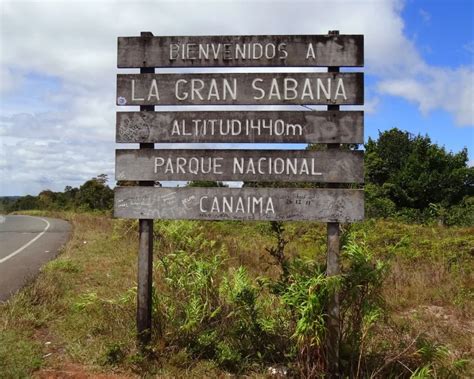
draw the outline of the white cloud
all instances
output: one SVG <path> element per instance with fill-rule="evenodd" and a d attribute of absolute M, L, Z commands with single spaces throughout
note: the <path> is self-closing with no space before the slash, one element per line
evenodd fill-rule
<path fill-rule="evenodd" d="M 113 179 L 113 143 L 86 143 L 65 144 L 55 139 L 36 140 L 8 137 L 2 137 L 2 151 L 5 157 L 0 160 L 0 175 L 2 179 L 0 186 L 0 190 L 3 195 L 11 195 L 31 193 L 35 194 L 45 189 L 57 190 L 63 190 L 66 185 L 78 186 L 86 180 L 105 172 Z M 14 181 L 14 186 L 10 185 Z"/>
<path fill-rule="evenodd" d="M 459 125 L 473 125 L 472 94 L 473 68 L 446 68 L 430 66 L 424 62 L 413 43 L 405 36 L 401 0 L 359 1 L 222 1 L 28 1 L 0 1 L 0 133 L 2 174 L 9 178 L 8 188 L 2 188 L 0 192 L 21 193 L 34 193 L 48 186 L 55 190 L 63 189 L 65 185 L 77 183 L 102 172 L 111 173 L 113 166 L 113 144 L 115 124 L 116 37 L 138 35 L 142 31 L 151 31 L 156 35 L 269 34 L 322 34 L 337 29 L 344 34 L 365 34 L 366 73 L 378 77 L 380 82 L 370 93 L 366 106 L 366 112 L 374 112 L 381 94 L 400 96 L 417 103 L 423 113 L 440 108 L 452 113 Z M 55 86 L 45 86 L 36 80 L 29 80 L 32 75 L 48 83 L 52 80 L 57 81 Z M 44 142 L 39 146 L 31 141 Z"/>
<path fill-rule="evenodd" d="M 436 109 L 442 109 L 453 114 L 458 125 L 474 125 L 474 73 L 471 68 L 463 67 L 455 70 L 449 69 L 443 69 L 426 66 L 425 69 L 413 75 L 386 80 L 382 80 L 379 84 L 380 91 L 389 94 L 403 97 L 418 104 L 421 112 L 425 114 Z"/>

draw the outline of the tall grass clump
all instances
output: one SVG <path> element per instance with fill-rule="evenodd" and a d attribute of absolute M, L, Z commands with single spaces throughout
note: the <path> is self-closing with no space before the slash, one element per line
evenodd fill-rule
<path fill-rule="evenodd" d="M 373 326 L 383 315 L 384 309 L 381 297 L 381 286 L 387 267 L 374 258 L 365 245 L 350 237 L 343 248 L 343 275 L 328 278 L 325 274 L 325 267 L 313 261 L 285 257 L 284 226 L 272 224 L 271 228 L 276 240 L 276 246 L 266 249 L 281 270 L 281 276 L 276 279 L 263 276 L 252 278 L 244 267 L 230 267 L 228 263 L 229 258 L 225 248 L 205 239 L 199 225 L 186 222 L 172 223 L 156 227 L 163 243 L 173 248 L 173 252 L 161 255 L 157 262 L 156 269 L 164 286 L 159 292 L 158 305 L 164 338 L 169 352 L 180 352 L 181 358 L 210 360 L 219 367 L 234 372 L 242 372 L 251 367 L 262 367 L 276 363 L 286 365 L 296 374 L 303 377 L 316 377 L 326 374 L 325 346 L 328 299 L 336 290 L 340 291 L 341 300 L 342 352 L 345 372 L 356 376 L 363 370 L 367 349 L 366 345 Z"/>
<path fill-rule="evenodd" d="M 158 260 L 155 268 L 162 284 L 157 296 L 159 317 L 167 351 L 183 360 L 177 364 L 189 365 L 192 360 L 201 359 L 212 361 L 218 367 L 234 372 L 243 372 L 251 366 L 282 359 L 282 343 L 285 339 L 280 330 L 284 317 L 280 314 L 282 310 L 275 306 L 276 298 L 268 293 L 264 294 L 265 288 L 249 275 L 244 267 L 230 267 L 227 263 L 229 258 L 226 249 L 218 246 L 215 242 L 206 240 L 197 228 L 190 228 L 188 222 L 178 222 L 171 227 L 163 225 L 157 227 L 163 242 L 173 248 L 173 252 L 161 255 Z M 173 241 L 174 236 L 181 236 L 177 241 Z"/>
<path fill-rule="evenodd" d="M 386 274 L 386 266 L 372 255 L 364 244 L 349 236 L 343 248 L 343 270 L 340 276 L 326 277 L 326 267 L 313 261 L 303 260 L 297 257 L 291 260 L 287 268 L 287 275 L 283 274 L 279 280 L 272 283 L 273 292 L 279 296 L 282 306 L 288 311 L 294 355 L 294 370 L 298 376 L 310 378 L 325 376 L 327 368 L 326 364 L 325 347 L 328 303 L 335 290 L 340 292 L 341 325 L 342 333 L 341 347 L 342 369 L 348 375 L 357 376 L 366 352 L 365 345 L 374 324 L 385 313 L 381 294 L 381 284 Z"/>

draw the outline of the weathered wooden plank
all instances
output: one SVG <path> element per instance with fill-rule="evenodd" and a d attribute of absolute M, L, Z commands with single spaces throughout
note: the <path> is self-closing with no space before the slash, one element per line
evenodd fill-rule
<path fill-rule="evenodd" d="M 363 35 L 270 35 L 250 36 L 186 36 L 118 37 L 118 68 L 161 67 L 229 67 L 241 66 L 245 67 L 264 66 L 270 67 L 287 66 L 363 66 L 364 44 Z"/>
<path fill-rule="evenodd" d="M 364 100 L 363 73 L 219 73 L 191 74 L 117 74 L 117 105 L 281 105 L 309 104 L 314 105 L 340 104 L 345 105 L 362 105 Z"/>
<path fill-rule="evenodd" d="M 363 190 L 341 189 L 295 189 L 273 188 L 184 188 L 116 187 L 115 192 L 115 202 L 114 213 L 116 217 L 129 218 L 182 219 L 219 220 L 317 220 L 327 222 L 350 222 L 359 221 L 364 218 L 364 197 Z"/>
<path fill-rule="evenodd" d="M 270 181 L 303 182 L 348 183 L 362 183 L 364 179 L 363 172 L 363 151 L 334 150 L 330 151 L 280 150 L 160 150 L 148 149 L 134 150 L 127 150 L 116 150 L 116 180 L 206 180 L 229 181 L 253 181 L 266 182 Z"/>
<path fill-rule="evenodd" d="M 345 143 L 363 143 L 363 112 L 355 111 L 327 112 L 323 111 L 308 111 L 304 112 L 292 111 L 277 112 L 273 111 L 240 112 L 236 111 L 225 112 L 207 111 L 197 112 L 117 112 L 116 127 L 116 143 L 198 143 L 202 142 L 215 143 Z"/>

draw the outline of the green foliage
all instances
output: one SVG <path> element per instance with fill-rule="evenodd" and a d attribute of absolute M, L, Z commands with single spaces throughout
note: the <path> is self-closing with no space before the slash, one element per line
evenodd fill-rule
<path fill-rule="evenodd" d="M 164 312 L 165 334 L 169 339 L 169 343 L 187 351 L 194 357 L 214 360 L 219 366 L 237 372 L 242 370 L 253 362 L 267 359 L 278 354 L 271 342 L 273 335 L 272 323 L 267 320 L 263 326 L 261 310 L 264 305 L 259 297 L 259 291 L 248 275 L 245 269 L 241 267 L 222 276 L 223 256 L 217 254 L 206 256 L 180 251 L 160 259 L 158 268 L 162 273 L 168 289 L 158 296 L 161 312 Z"/>
<path fill-rule="evenodd" d="M 6 212 L 10 212 L 20 210 L 32 210 L 39 209 L 40 206 L 38 197 L 29 195 L 27 195 L 14 200 L 9 202 L 4 205 L 5 209 Z"/>
<path fill-rule="evenodd" d="M 343 256 L 345 268 L 343 276 L 341 294 L 342 336 L 342 344 L 341 348 L 344 361 L 349 363 L 347 369 L 355 378 L 359 376 L 362 360 L 367 360 L 367 354 L 364 350 L 374 328 L 384 315 L 386 308 L 382 296 L 382 285 L 388 273 L 388 268 L 387 264 L 375 258 L 374 252 L 369 250 L 363 239 L 359 242 L 353 234 L 348 234 L 343 251 Z"/>
<path fill-rule="evenodd" d="M 205 241 L 193 222 L 179 222 L 174 225 L 161 222 L 159 228 L 160 237 L 165 240 L 170 239 L 170 246 L 180 249 L 159 258 L 157 268 L 166 285 L 159 293 L 157 298 L 164 325 L 164 332 L 169 344 L 180 350 L 185 349 L 191 357 L 212 360 L 221 367 L 239 373 L 254 363 L 274 360 L 282 357 L 281 343 L 283 339 L 278 328 L 281 324 L 279 317 L 281 312 L 272 302 L 277 300 L 270 295 L 262 296 L 263 288 L 254 282 L 243 267 L 229 270 L 225 270 L 226 251 L 218 248 L 212 241 Z M 181 237 L 178 244 L 177 235 Z"/>
<path fill-rule="evenodd" d="M 0 377 L 5 378 L 29 378 L 34 371 L 41 367 L 41 348 L 38 343 L 33 342 L 25 333 L 0 329 Z"/>
<path fill-rule="evenodd" d="M 387 197 L 382 185 L 381 187 L 371 183 L 366 183 L 364 190 L 365 192 L 366 212 L 370 217 L 381 218 L 386 218 L 394 215 L 397 209 L 396 205 L 392 200 Z"/>
<path fill-rule="evenodd" d="M 34 210 L 38 209 L 45 210 L 67 210 L 100 211 L 112 209 L 113 203 L 113 190 L 106 184 L 108 180 L 107 175 L 101 174 L 87 181 L 78 188 L 74 188 L 70 186 L 66 186 L 63 192 L 54 192 L 49 190 L 45 190 L 41 192 L 36 196 L 29 195 L 17 198 L 11 201 L 2 202 L 5 211 L 9 212 L 25 210 Z"/>
<path fill-rule="evenodd" d="M 461 202 L 460 204 L 451 207 L 445 210 L 443 209 L 439 211 L 438 217 L 442 215 L 442 221 L 444 225 L 451 226 L 470 226 L 474 225 L 474 196 L 466 196 Z"/>
<path fill-rule="evenodd" d="M 416 210 L 411 215 L 405 211 L 405 215 L 415 217 L 419 215 L 416 211 L 423 211 L 429 208 L 431 203 L 446 208 L 457 206 L 465 197 L 474 195 L 474 168 L 467 166 L 468 159 L 467 148 L 456 154 L 450 152 L 446 152 L 444 148 L 432 143 L 428 136 L 415 136 L 395 128 L 379 134 L 379 138 L 375 140 L 370 139 L 366 145 L 365 163 L 367 190 L 368 195 L 367 204 L 368 214 L 375 217 L 393 215 L 394 211 L 409 210 Z"/>
<path fill-rule="evenodd" d="M 421 335 L 417 340 L 417 349 L 416 354 L 420 357 L 423 366 L 415 371 L 411 377 L 414 378 L 436 377 L 449 378 L 457 378 L 462 376 L 465 371 L 468 361 L 464 359 L 455 359 L 447 346 L 436 342 L 424 335 Z"/>
<path fill-rule="evenodd" d="M 67 273 L 76 273 L 80 271 L 80 268 L 77 263 L 69 259 L 63 259 L 59 258 L 50 262 L 45 266 L 44 270 L 47 271 L 56 271 L 54 270 L 61 271 Z"/>
<path fill-rule="evenodd" d="M 159 243 L 163 244 L 171 251 L 186 250 L 190 252 L 195 252 L 200 250 L 213 249 L 216 243 L 215 241 L 206 239 L 204 235 L 204 228 L 198 221 L 184 220 L 175 221 L 157 220 L 154 224 L 154 233 Z"/>
<path fill-rule="evenodd" d="M 113 205 L 113 190 L 109 188 L 106 184 L 107 180 L 106 176 L 102 174 L 95 178 L 90 179 L 80 186 L 76 196 L 77 203 L 82 207 L 88 210 L 98 210 L 111 209 Z"/>
<path fill-rule="evenodd" d="M 7 213 L 12 206 L 20 197 L 18 196 L 0 196 L 0 213 Z"/>
<path fill-rule="evenodd" d="M 428 366 L 422 366 L 424 367 L 420 367 L 415 370 L 410 377 L 410 379 L 429 379 L 432 377 L 430 367 Z"/>
<path fill-rule="evenodd" d="M 341 368 L 343 376 L 353 378 L 384 377 L 423 377 L 456 378 L 472 371 L 472 362 L 468 361 L 472 342 L 466 326 L 472 311 L 472 254 L 474 239 L 470 228 L 406 224 L 392 220 L 369 220 L 346 227 L 342 238 L 341 275 L 327 278 L 325 272 L 326 228 L 315 223 L 258 223 L 175 221 L 158 221 L 154 223 L 155 243 L 153 302 L 153 338 L 149 356 L 138 355 L 135 343 L 137 221 L 113 220 L 103 216 L 80 213 L 67 216 L 75 222 L 73 238 L 61 257 L 47 265 L 32 288 L 17 295 L 12 302 L 0 306 L 0 370 L 11 376 L 27 376 L 41 364 L 49 369 L 62 360 L 101 371 L 134 372 L 139 376 L 200 377 L 217 377 L 235 373 L 250 376 L 267 375 L 274 368 L 282 368 L 291 377 L 322 377 L 326 374 L 324 346 L 329 300 L 335 289 L 340 290 L 341 328 Z M 432 206 L 433 217 L 445 217 L 442 209 Z M 53 348 L 55 360 L 42 357 Z M 1 349 L 4 343 L 18 350 Z"/>
<path fill-rule="evenodd" d="M 343 334 L 342 342 L 344 358 L 349 364 L 343 367 L 345 372 L 353 374 L 359 371 L 367 356 L 364 346 L 370 338 L 373 329 L 384 316 L 384 306 L 381 296 L 382 283 L 387 271 L 387 266 L 378 261 L 363 243 L 357 242 L 354 236 L 347 237 L 344 249 L 344 270 L 342 275 L 328 278 L 325 274 L 325 268 L 315 263 L 297 258 L 289 259 L 284 255 L 283 226 L 274 225 L 266 232 L 276 235 L 276 247 L 266 250 L 271 253 L 278 251 L 278 255 L 284 258 L 286 273 L 275 280 L 267 277 L 252 279 L 246 269 L 241 266 L 231 269 L 226 268 L 226 251 L 205 239 L 200 222 L 159 222 L 155 229 L 163 243 L 168 243 L 175 251 L 160 257 L 156 267 L 167 287 L 158 291 L 157 298 L 163 332 L 169 346 L 174 346 L 177 351 L 186 351 L 191 359 L 209 359 L 220 367 L 233 372 L 242 372 L 248 367 L 276 362 L 293 366 L 293 371 L 301 376 L 323 375 L 325 371 L 325 340 L 328 300 L 330 296 L 336 289 L 340 291 Z M 274 263 L 282 265 L 278 259 Z"/>
<path fill-rule="evenodd" d="M 284 231 L 283 222 L 273 221 L 270 224 L 271 232 L 276 238 L 277 242 L 275 246 L 267 248 L 266 249 L 275 260 L 280 267 L 282 274 L 282 280 L 287 281 L 289 274 L 289 265 L 288 258 L 284 255 L 284 250 L 289 241 L 284 238 L 283 235 Z"/>

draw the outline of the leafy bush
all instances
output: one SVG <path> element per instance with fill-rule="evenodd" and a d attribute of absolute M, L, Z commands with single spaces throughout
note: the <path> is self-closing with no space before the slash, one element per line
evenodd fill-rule
<path fill-rule="evenodd" d="M 407 132 L 395 128 L 380 133 L 377 140 L 370 139 L 365 146 L 365 174 L 367 201 L 366 208 L 368 217 L 384 217 L 395 216 L 403 220 L 419 222 L 427 222 L 438 220 L 448 225 L 473 225 L 473 218 L 472 211 L 462 199 L 474 195 L 474 167 L 469 167 L 467 148 L 457 153 L 447 152 L 444 148 L 432 143 L 428 136 L 415 136 Z M 433 214 L 433 206 L 443 214 Z M 465 216 L 467 211 L 470 216 Z"/>

